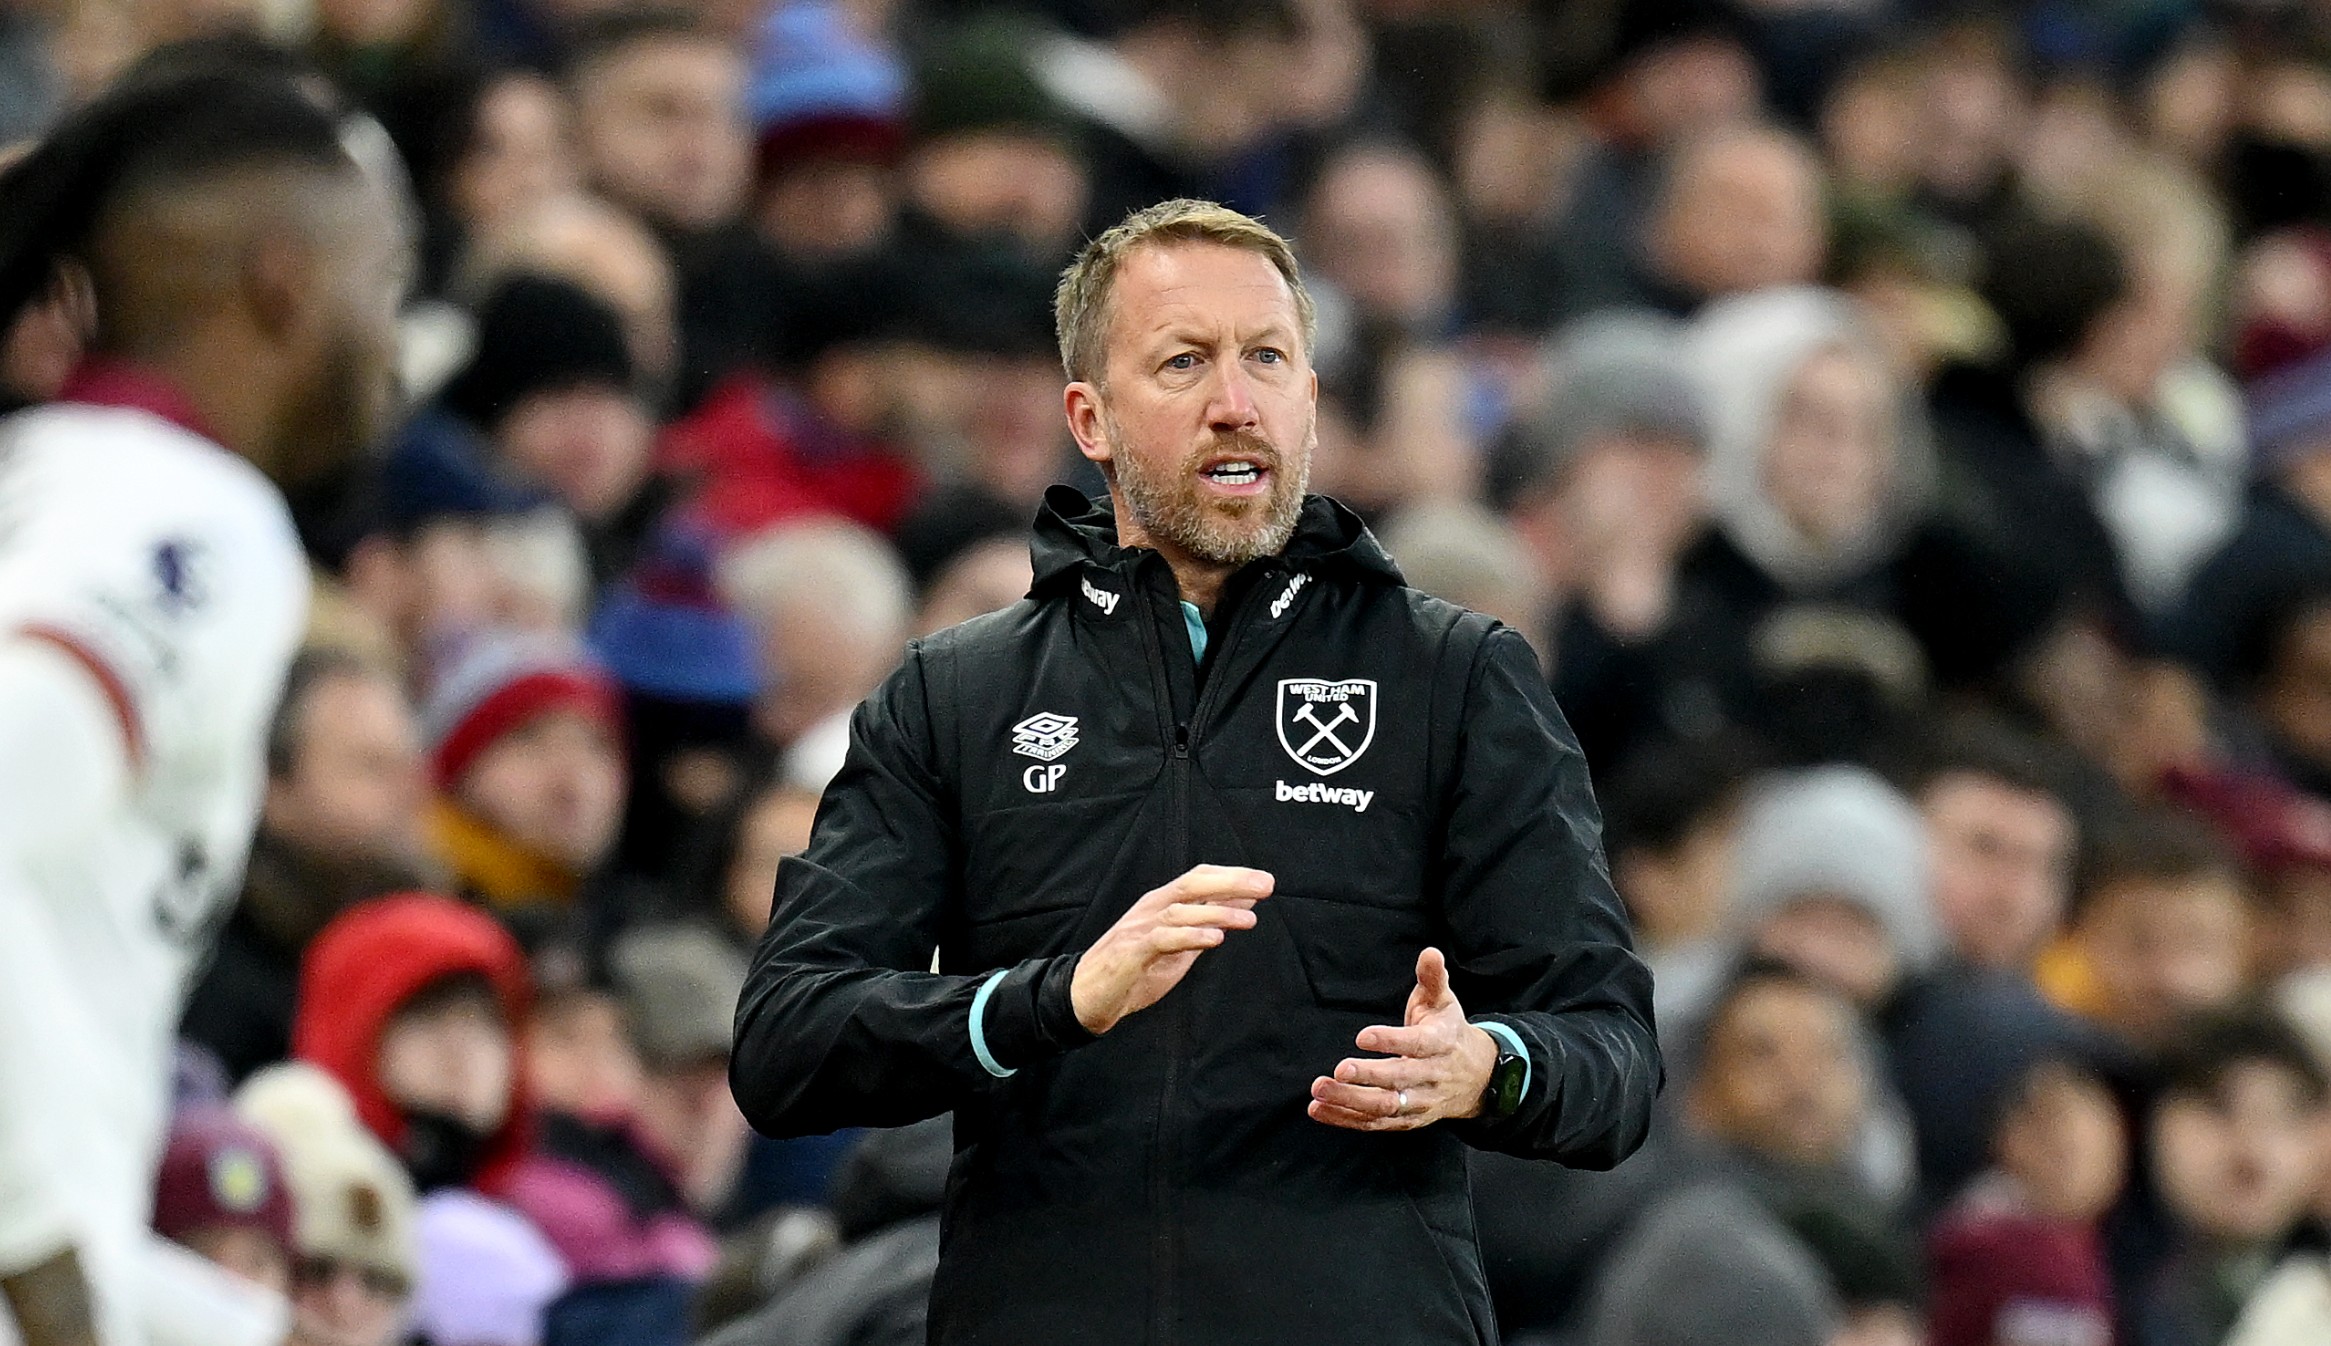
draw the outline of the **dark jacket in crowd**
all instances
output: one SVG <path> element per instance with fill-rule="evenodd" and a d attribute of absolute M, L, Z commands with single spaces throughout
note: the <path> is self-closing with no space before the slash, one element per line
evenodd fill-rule
<path fill-rule="evenodd" d="M 942 1208 L 953 1149 L 948 1120 L 935 1118 L 908 1127 L 869 1134 L 851 1156 L 840 1177 L 834 1201 L 834 1215 L 844 1246 L 753 1314 L 722 1328 L 702 1346 L 921 1346 L 926 1341 L 930 1287 L 939 1256 Z"/>
<path fill-rule="evenodd" d="M 855 718 L 849 760 L 829 790 L 809 852 L 780 869 L 775 914 L 741 1001 L 731 1079 L 748 1118 L 774 1135 L 909 1122 L 954 1109 L 956 1152 L 931 1315 L 934 1342 L 1278 1344 L 1299 1339 L 1473 1344 L 1496 1340 L 1466 1192 L 1466 1145 L 1607 1168 L 1641 1143 L 1660 1079 L 1649 982 L 1608 879 L 1584 764 L 1521 636 L 1410 590 L 1358 519 L 1325 498 L 1307 501 L 1290 547 L 1230 579 L 1198 660 L 1170 570 L 1156 552 L 1119 548 L 1107 507 L 1056 488 L 1038 521 L 1031 599 L 921 642 Z M 1457 997 L 1525 1045 L 1531 1079 L 1514 1114 L 1381 1135 L 1331 1128 L 1307 1117 L 1310 1083 L 1349 1055 L 1364 1026 L 1399 1021 L 1425 945 L 1447 952 Z M 1257 925 L 1202 955 L 1176 990 L 1096 1040 L 1077 1022 L 1068 993 L 1076 959 L 1141 895 L 1202 862 L 1256 866 L 1277 876 Z"/>

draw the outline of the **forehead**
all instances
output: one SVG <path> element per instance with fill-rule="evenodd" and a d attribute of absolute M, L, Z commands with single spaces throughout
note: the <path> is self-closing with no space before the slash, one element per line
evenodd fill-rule
<path fill-rule="evenodd" d="M 627 91 L 650 86 L 682 85 L 703 86 L 741 82 L 745 68 L 745 57 L 735 46 L 708 34 L 673 33 L 644 36 L 603 54 L 586 67 L 579 83 L 586 96 L 593 89 L 619 87 Z"/>
<path fill-rule="evenodd" d="M 1206 334 L 1225 328 L 1248 334 L 1276 325 L 1293 331 L 1300 325 L 1292 291 L 1271 260 L 1258 252 L 1209 242 L 1142 244 L 1123 259 L 1112 290 L 1111 335 L 1120 340 L 1147 341 L 1187 327 Z"/>
<path fill-rule="evenodd" d="M 1729 1042 L 1745 1037 L 1775 1037 L 1792 1046 L 1834 1048 L 1846 1035 L 1846 1011 L 1833 998 L 1811 987 L 1777 980 L 1765 980 L 1740 989 L 1722 1009 L 1718 1021 L 1718 1041 Z"/>

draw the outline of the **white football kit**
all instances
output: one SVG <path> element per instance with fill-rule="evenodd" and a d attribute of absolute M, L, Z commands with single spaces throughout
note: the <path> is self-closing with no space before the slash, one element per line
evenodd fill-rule
<path fill-rule="evenodd" d="M 0 419 L 0 1276 L 17 1274 L 72 1246 L 90 1280 L 106 1346 L 143 1346 L 175 1340 L 281 1340 L 281 1312 L 201 1327 L 212 1268 L 156 1252 L 149 1230 L 155 1173 L 168 1125 L 172 1043 L 190 979 L 236 892 L 265 785 L 264 736 L 305 620 L 309 579 L 283 497 L 253 465 L 192 430 L 166 391 L 126 373 L 96 382 L 88 396 Z"/>

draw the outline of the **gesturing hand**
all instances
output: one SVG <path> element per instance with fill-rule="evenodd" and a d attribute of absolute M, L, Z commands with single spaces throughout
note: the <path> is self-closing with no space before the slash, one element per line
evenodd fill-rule
<path fill-rule="evenodd" d="M 1338 1064 L 1332 1076 L 1315 1079 L 1307 1112 L 1316 1121 L 1353 1130 L 1390 1131 L 1417 1129 L 1442 1119 L 1478 1116 L 1498 1056 L 1497 1045 L 1487 1032 L 1469 1023 L 1449 984 L 1445 958 L 1437 948 L 1426 948 L 1416 966 L 1417 984 L 1407 1002 L 1404 1027 L 1370 1026 L 1354 1039 L 1361 1050 L 1390 1055 L 1349 1058 Z"/>
<path fill-rule="evenodd" d="M 1260 870 L 1201 864 L 1141 898 L 1080 957 L 1071 982 L 1071 999 L 1077 1018 L 1091 1033 L 1105 1033 L 1124 1017 L 1156 1003 L 1184 977 L 1201 952 L 1222 942 L 1228 931 L 1252 928 L 1257 919 L 1251 908 L 1273 890 L 1274 876 Z"/>

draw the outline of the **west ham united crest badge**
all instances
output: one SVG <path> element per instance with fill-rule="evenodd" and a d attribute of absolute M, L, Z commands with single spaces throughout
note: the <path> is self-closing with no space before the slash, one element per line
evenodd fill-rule
<path fill-rule="evenodd" d="M 1377 720 L 1377 682 L 1369 679 L 1330 680 L 1311 678 L 1280 679 L 1278 686 L 1276 729 L 1281 745 L 1297 763 L 1320 776 L 1333 775 L 1358 759 L 1371 743 Z"/>

